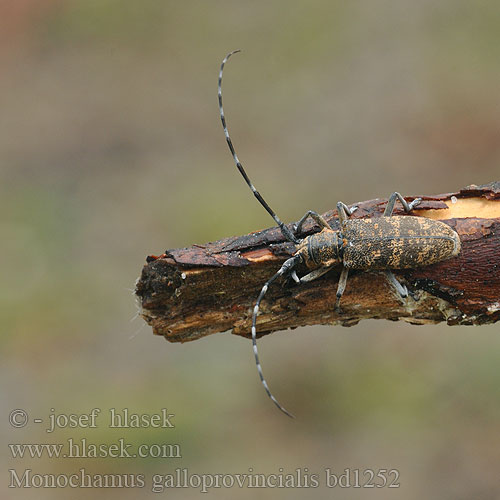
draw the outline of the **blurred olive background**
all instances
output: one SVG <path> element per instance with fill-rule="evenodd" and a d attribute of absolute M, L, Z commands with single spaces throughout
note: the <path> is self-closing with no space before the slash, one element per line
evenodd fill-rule
<path fill-rule="evenodd" d="M 498 179 L 500 160 L 500 9 L 497 1 L 284 1 L 262 2 L 207 1 L 27 0 L 0 3 L 0 103 L 1 351 L 3 468 L 3 498 L 149 498 L 151 475 L 188 467 L 190 474 L 293 472 L 297 467 L 321 475 L 318 489 L 217 489 L 205 498 L 304 498 L 497 499 L 500 485 L 500 338 L 497 326 L 481 327 L 411 326 L 401 323 L 369 321 L 348 329 L 337 327 L 304 328 L 271 335 L 260 342 L 263 367 L 275 395 L 297 418 L 294 422 L 281 415 L 267 398 L 258 379 L 249 341 L 226 333 L 180 346 L 155 336 L 139 316 L 132 289 L 147 255 L 272 226 L 272 220 L 254 199 L 233 165 L 219 122 L 216 91 L 220 60 L 232 49 L 244 49 L 225 69 L 225 109 L 235 146 L 252 180 L 284 221 L 295 221 L 309 208 L 323 213 L 341 200 L 347 203 L 388 195 L 396 190 L 409 195 L 441 193 Z M 12 459 L 6 443 L 62 442 L 87 436 L 89 442 L 179 443 L 181 459 Z M 9 470 L 72 474 L 84 466 L 88 473 L 145 473 L 145 490 L 8 490 Z M 96 406 L 102 409 L 98 430 L 68 429 L 46 434 L 44 424 L 12 429 L 6 419 L 13 408 L 25 408 L 31 418 L 47 418 L 52 407 L 56 413 L 87 413 Z M 323 469 L 399 469 L 400 489 L 325 489 Z M 111 430 L 107 428 L 109 407 L 153 414 L 164 407 L 175 414 L 175 429 Z M 202 495 L 196 488 L 163 492 L 172 498 L 196 498 Z"/>

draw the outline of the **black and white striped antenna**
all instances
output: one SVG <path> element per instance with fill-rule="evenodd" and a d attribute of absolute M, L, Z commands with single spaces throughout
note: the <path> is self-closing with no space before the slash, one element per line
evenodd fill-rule
<path fill-rule="evenodd" d="M 280 229 L 286 239 L 296 244 L 300 242 L 280 219 L 263 198 L 259 192 L 255 188 L 243 167 L 236 153 L 230 137 L 226 123 L 222 101 L 222 80 L 224 67 L 229 58 L 235 53 L 242 52 L 238 49 L 231 52 L 224 58 L 221 64 L 218 81 L 218 96 L 220 115 L 224 132 L 228 146 L 235 162 L 236 166 L 250 188 L 254 195 L 260 203 L 272 217 Z"/>
<path fill-rule="evenodd" d="M 240 50 L 236 50 L 229 53 L 223 60 L 221 64 L 218 81 L 218 96 L 220 115 L 225 137 L 236 166 L 255 196 L 259 202 L 273 218 L 280 229 L 285 238 L 295 244 L 299 243 L 299 241 L 283 222 L 279 218 L 255 188 L 243 167 L 236 153 L 230 137 L 225 118 L 222 101 L 222 80 L 224 67 L 229 58 L 234 54 L 240 52 Z M 251 330 L 254 356 L 257 368 L 261 382 L 265 389 L 268 396 L 279 409 L 288 416 L 293 418 L 295 417 L 283 407 L 272 394 L 264 377 L 258 353 L 256 339 L 256 323 L 261 301 L 267 292 L 270 285 L 279 277 L 293 269 L 301 260 L 301 256 L 294 256 L 284 262 L 281 268 L 264 285 L 259 295 L 253 310 L 252 319 L 252 328 Z"/>

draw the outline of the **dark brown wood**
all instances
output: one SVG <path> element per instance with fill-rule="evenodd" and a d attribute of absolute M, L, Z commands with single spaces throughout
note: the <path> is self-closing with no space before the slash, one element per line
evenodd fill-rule
<path fill-rule="evenodd" d="M 497 322 L 500 318 L 500 181 L 481 186 L 469 186 L 456 193 L 426 196 L 412 214 L 443 221 L 457 231 L 461 239 L 462 249 L 458 257 L 432 265 L 412 270 L 394 271 L 397 277 L 413 291 L 415 300 L 410 297 L 403 305 L 380 272 L 351 272 L 339 313 L 334 311 L 335 296 L 340 270 L 333 270 L 313 282 L 298 286 L 278 280 L 270 289 L 261 305 L 257 326 L 259 335 L 289 328 L 315 324 L 340 324 L 348 327 L 368 318 L 381 318 L 406 321 L 413 324 L 439 323 L 476 325 Z M 294 251 L 294 245 L 285 241 L 278 227 L 187 248 L 169 250 L 159 256 L 149 256 L 136 286 L 136 294 L 140 299 L 143 317 L 153 328 L 154 334 L 163 335 L 171 342 L 183 342 L 197 339 L 213 333 L 229 330 L 238 335 L 250 337 L 251 311 L 262 285 Z M 359 207 L 352 215 L 356 218 L 381 216 L 387 200 L 376 199 L 355 204 Z M 334 229 L 338 228 L 336 212 L 330 211 L 323 215 Z M 301 238 L 320 229 L 313 222 L 304 225 Z M 394 214 L 406 215 L 398 203 Z"/>

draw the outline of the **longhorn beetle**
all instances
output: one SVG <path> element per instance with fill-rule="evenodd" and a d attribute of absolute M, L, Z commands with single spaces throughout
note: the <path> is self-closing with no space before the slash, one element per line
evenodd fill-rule
<path fill-rule="evenodd" d="M 334 231 L 322 216 L 310 209 L 290 230 L 275 213 L 252 184 L 236 153 L 227 128 L 222 102 L 222 80 L 224 67 L 229 58 L 241 50 L 235 50 L 227 55 L 222 61 L 218 79 L 218 96 L 220 115 L 226 140 L 236 166 L 257 199 L 275 221 L 286 240 L 293 242 L 297 246 L 293 256 L 285 261 L 280 268 L 262 287 L 253 310 L 251 331 L 254 356 L 260 379 L 269 397 L 279 409 L 287 415 L 293 417 L 277 400 L 272 394 L 264 377 L 259 359 L 256 340 L 256 322 L 261 302 L 271 284 L 282 275 L 290 276 L 297 284 L 309 282 L 323 275 L 335 266 L 343 265 L 336 294 L 336 309 L 338 309 L 347 281 L 349 269 L 368 270 L 384 270 L 386 277 L 402 299 L 407 299 L 408 289 L 396 279 L 391 269 L 410 269 L 432 264 L 458 255 L 461 246 L 458 234 L 447 225 L 441 222 L 425 218 L 408 216 L 392 216 L 394 205 L 398 199 L 406 212 L 410 212 L 422 201 L 419 197 L 409 203 L 396 191 L 390 196 L 382 217 L 371 219 L 349 219 L 357 207 L 350 208 L 341 202 L 337 202 L 337 208 L 340 230 Z M 321 231 L 301 239 L 298 238 L 303 224 L 309 216 L 321 227 Z M 299 279 L 295 269 L 299 264 L 305 264 L 311 271 Z"/>

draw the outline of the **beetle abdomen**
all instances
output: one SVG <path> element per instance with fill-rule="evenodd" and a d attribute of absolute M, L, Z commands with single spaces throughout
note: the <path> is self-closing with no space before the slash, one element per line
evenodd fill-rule
<path fill-rule="evenodd" d="M 460 240 L 458 234 L 445 223 L 421 217 L 407 216 L 393 216 L 370 219 L 348 219 L 342 229 L 346 244 L 343 258 L 345 267 L 356 269 L 398 269 L 415 268 L 435 263 L 452 257 L 460 253 Z"/>

